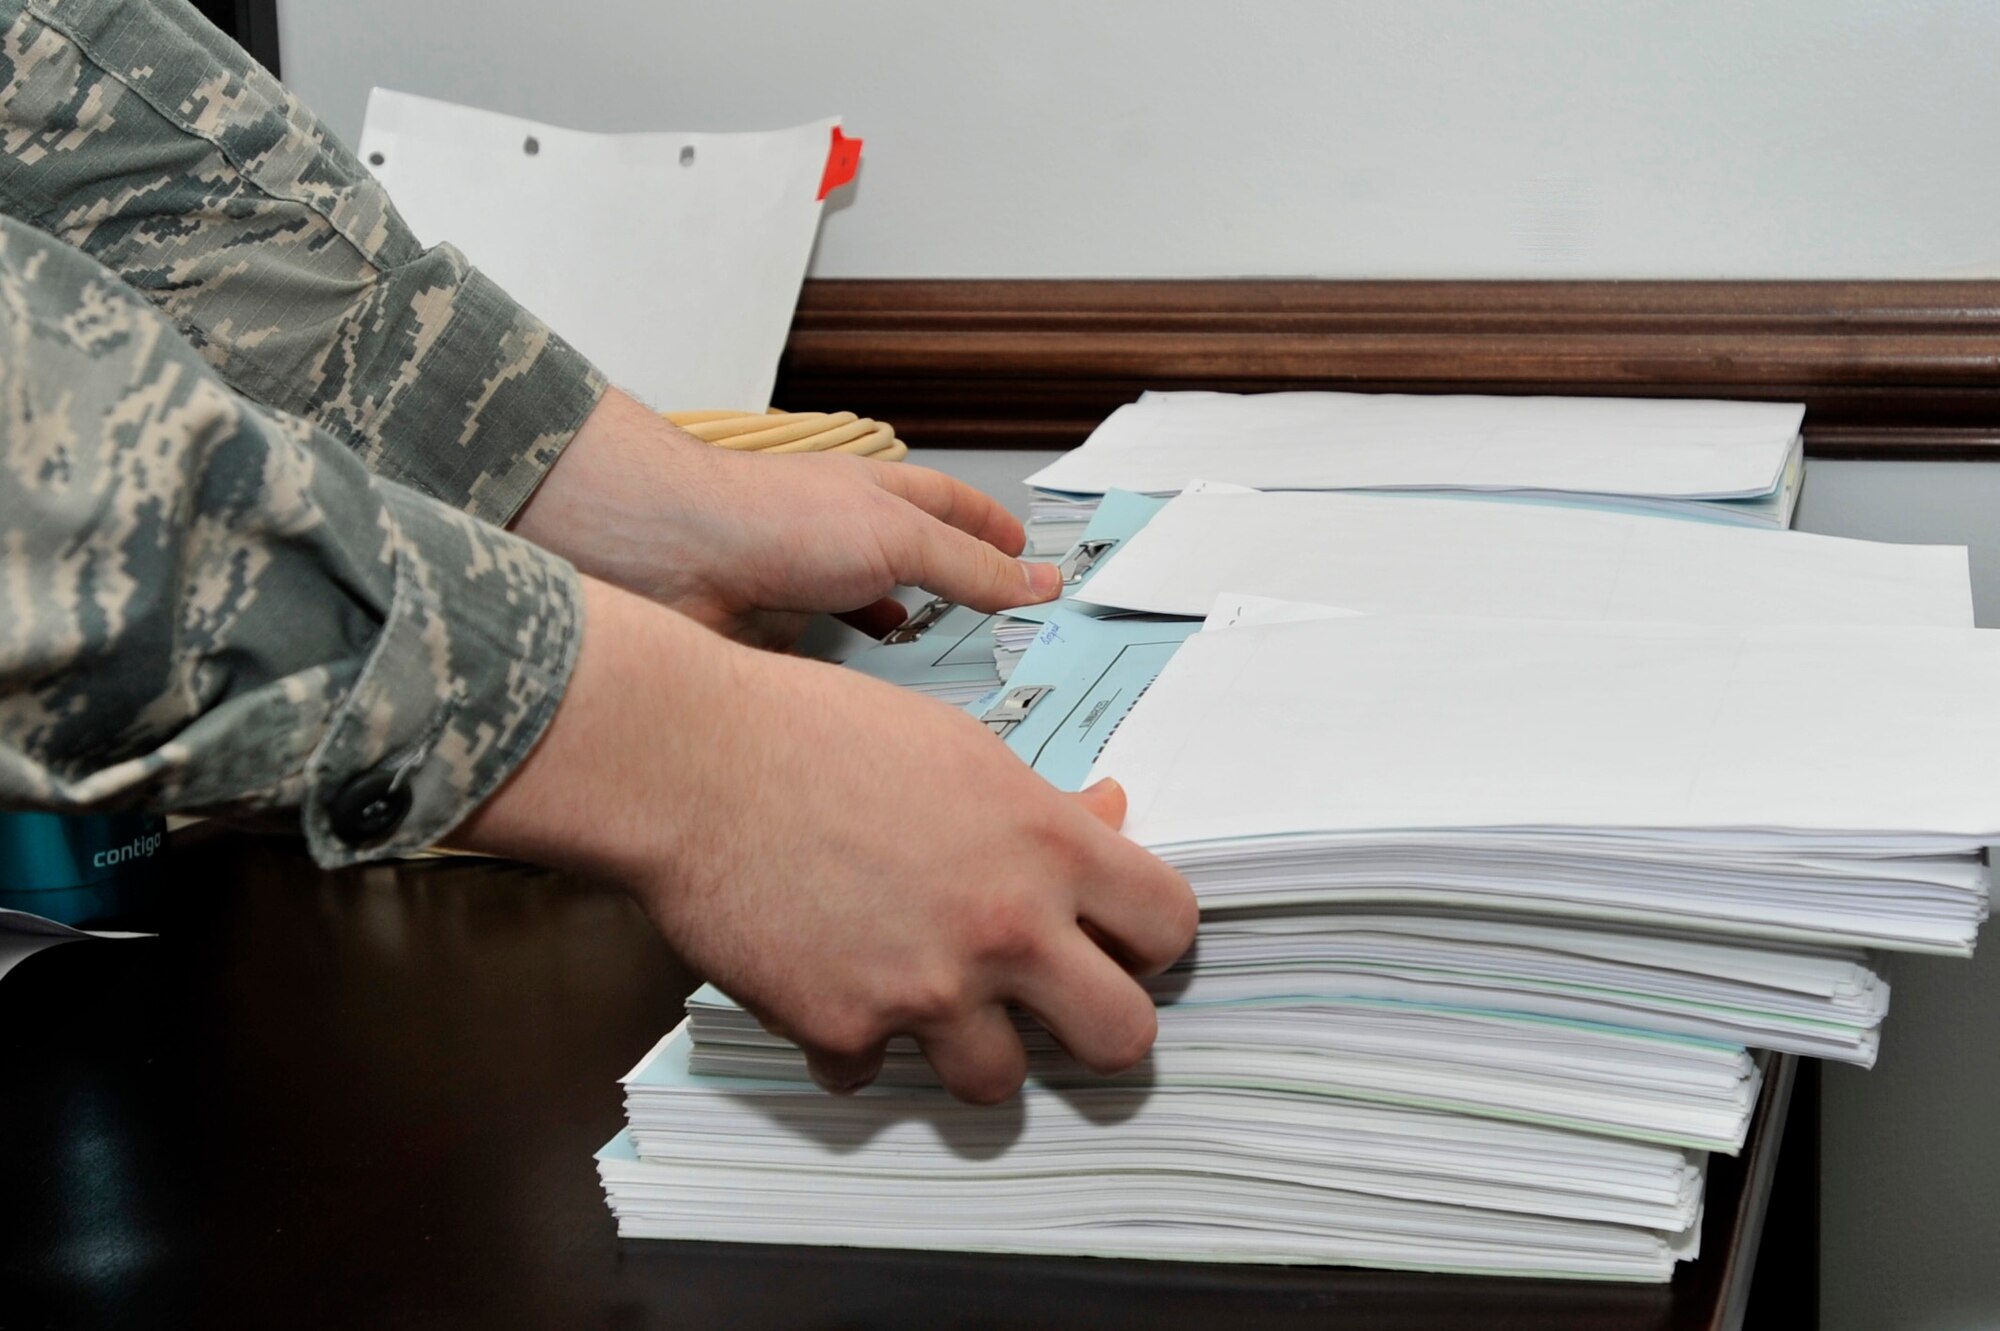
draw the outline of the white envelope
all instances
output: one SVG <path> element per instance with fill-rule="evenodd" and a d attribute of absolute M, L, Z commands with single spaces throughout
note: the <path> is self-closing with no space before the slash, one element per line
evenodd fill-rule
<path fill-rule="evenodd" d="M 1182 646 L 1107 743 L 1089 778 L 1117 777 L 1129 793 L 1126 834 L 1153 848 L 1220 839 L 1427 829 L 1594 829 L 1781 837 L 1797 832 L 1847 842 L 1953 850 L 2000 839 L 2000 632 L 1970 629 L 1736 628 L 1684 625 L 1361 616 L 1196 634 Z"/>
<path fill-rule="evenodd" d="M 1753 625 L 1850 624 L 1971 627 L 1974 615 L 1966 548 L 1896 544 L 1714 524 L 1557 505 L 1464 497 L 1275 492 L 1244 494 L 1183 494 L 1169 502 L 1074 594 L 1078 601 L 1116 609 L 1191 617 L 1209 614 L 1223 592 L 1340 606 L 1359 612 L 1592 620 L 1617 619 Z"/>
<path fill-rule="evenodd" d="M 1028 479 L 1039 489 L 1092 495 L 1115 488 L 1170 494 L 1198 475 L 1269 489 L 1439 488 L 1636 496 L 1690 500 L 1743 499 L 1777 490 L 1805 411 L 1799 404 L 1600 398 L 1378 395 L 1318 392 L 1254 394 L 1152 393 L 1115 411 L 1084 443 Z"/>

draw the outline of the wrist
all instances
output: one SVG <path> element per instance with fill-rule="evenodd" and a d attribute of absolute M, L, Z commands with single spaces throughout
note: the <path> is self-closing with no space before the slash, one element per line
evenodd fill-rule
<path fill-rule="evenodd" d="M 583 581 L 584 629 L 574 669 L 559 705 L 539 743 L 499 789 L 463 823 L 451 842 L 458 847 L 632 883 L 683 857 L 688 828 L 716 820 L 712 808 L 690 818 L 702 784 L 700 770 L 729 748 L 731 718 L 742 715 L 730 702 L 745 686 L 747 651 L 644 599 L 586 577 Z"/>
<path fill-rule="evenodd" d="M 656 472 L 671 473 L 694 461 L 705 446 L 623 391 L 607 387 L 538 486 L 517 511 L 509 527 L 519 535 L 566 556 L 577 535 L 602 515 L 606 495 L 616 494 Z"/>

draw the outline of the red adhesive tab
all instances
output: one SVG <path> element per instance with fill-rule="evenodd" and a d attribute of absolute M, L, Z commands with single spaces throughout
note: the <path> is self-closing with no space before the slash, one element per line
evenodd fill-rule
<path fill-rule="evenodd" d="M 864 140 L 845 136 L 837 124 L 831 131 L 831 143 L 817 197 L 821 202 L 834 190 L 851 182 L 858 171 Z"/>

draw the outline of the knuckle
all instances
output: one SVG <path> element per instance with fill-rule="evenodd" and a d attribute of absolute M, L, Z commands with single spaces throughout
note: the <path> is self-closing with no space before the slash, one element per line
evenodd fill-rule
<path fill-rule="evenodd" d="M 1037 864 L 1036 871 L 1049 881 L 1073 885 L 1087 877 L 1093 868 L 1093 858 L 1086 838 L 1077 834 L 1071 821 L 1052 818 L 1036 818 L 1025 828 L 1018 839 L 1022 847 Z"/>
<path fill-rule="evenodd" d="M 979 901 L 970 918 L 971 945 L 975 954 L 984 961 L 1011 964 L 1025 963 L 1040 956 L 1048 944 L 1046 916 L 1039 903 L 1022 892 L 993 892 Z"/>
<path fill-rule="evenodd" d="M 869 483 L 860 493 L 860 502 L 867 504 L 873 516 L 880 520 L 901 524 L 907 519 L 911 511 L 907 502 L 894 492 Z"/>
<path fill-rule="evenodd" d="M 857 483 L 873 488 L 872 478 L 867 475 L 865 469 L 854 465 L 864 460 L 849 454 L 834 452 L 820 452 L 792 456 L 791 460 L 803 471 L 808 467 L 820 474 L 811 478 L 817 487 L 831 482 L 854 488 Z"/>
<path fill-rule="evenodd" d="M 927 509 L 940 521 L 954 525 L 964 496 L 960 484 L 940 473 L 925 470 L 916 479 L 918 484 L 924 488 Z"/>
<path fill-rule="evenodd" d="M 870 489 L 862 500 L 862 527 L 873 535 L 878 550 L 905 575 L 920 573 L 929 553 L 918 529 L 908 520 L 909 508 L 895 497 L 884 491 Z"/>
<path fill-rule="evenodd" d="M 897 1014 L 899 1027 L 921 1027 L 945 1023 L 963 1009 L 966 993 L 962 978 L 941 970 L 901 979 L 887 1001 L 887 1006 Z"/>

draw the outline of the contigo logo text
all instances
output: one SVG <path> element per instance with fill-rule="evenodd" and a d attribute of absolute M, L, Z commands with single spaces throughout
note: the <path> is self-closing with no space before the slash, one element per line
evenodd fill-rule
<path fill-rule="evenodd" d="M 93 867 L 107 868 L 134 860 L 150 857 L 158 850 L 163 840 L 162 834 L 154 833 L 139 838 L 124 845 L 95 853 L 92 857 Z"/>

